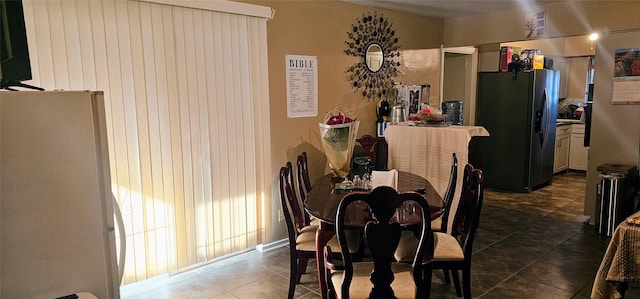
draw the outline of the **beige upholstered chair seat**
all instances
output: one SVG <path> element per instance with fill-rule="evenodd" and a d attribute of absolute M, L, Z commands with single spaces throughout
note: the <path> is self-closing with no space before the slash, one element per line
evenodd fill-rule
<path fill-rule="evenodd" d="M 391 285 L 397 298 L 415 298 L 416 291 L 411 272 L 412 268 L 410 264 L 402 263 L 392 263 L 392 269 L 394 273 L 394 280 Z M 373 285 L 370 280 L 370 275 L 373 270 L 373 262 L 366 262 L 362 263 L 354 263 L 354 273 L 349 291 L 349 298 L 368 298 L 370 292 Z M 343 271 L 334 271 L 331 275 L 332 283 L 336 286 L 342 285 L 343 275 Z M 336 287 L 337 298 L 342 298 L 340 287 Z"/>
<path fill-rule="evenodd" d="M 307 232 L 311 232 L 315 234 L 318 229 L 318 225 L 311 224 L 311 225 L 306 226 L 301 229 L 300 232 L 301 233 Z"/>
<path fill-rule="evenodd" d="M 434 253 L 434 261 L 464 261 L 464 254 L 462 249 L 460 245 L 457 240 L 450 235 L 445 233 L 435 232 L 434 235 L 434 244 L 435 248 Z"/>
<path fill-rule="evenodd" d="M 303 228 L 302 232 L 296 237 L 296 249 L 306 251 L 315 251 L 316 247 L 315 239 L 316 237 L 316 233 L 317 227 L 309 226 Z"/>
<path fill-rule="evenodd" d="M 339 298 L 369 298 L 369 294 L 374 298 L 428 298 L 430 290 L 431 267 L 420 262 L 423 254 L 433 255 L 432 247 L 426 245 L 431 243 L 430 239 L 432 235 L 429 223 L 423 222 L 417 230 L 419 237 L 413 259 L 416 263 L 400 263 L 394 262 L 393 254 L 401 237 L 402 227 L 393 217 L 399 207 L 405 202 L 409 201 L 420 206 L 420 218 L 425 219 L 430 208 L 423 195 L 413 192 L 407 192 L 399 193 L 393 188 L 386 186 L 375 187 L 371 192 L 351 192 L 342 199 L 337 209 L 336 230 L 340 246 L 341 261 L 334 262 L 333 251 L 329 246 L 324 248 L 325 267 L 329 294 Z M 374 221 L 369 222 L 364 229 L 364 235 L 368 245 L 371 259 L 366 261 L 353 261 L 346 245 L 350 244 L 346 222 L 349 204 L 359 202 L 369 207 Z M 415 278 L 412 273 L 420 273 Z M 428 280 L 422 276 L 429 276 Z"/>
<path fill-rule="evenodd" d="M 304 227 L 301 232 L 296 239 L 296 249 L 306 251 L 315 251 L 316 247 L 316 232 L 318 227 L 313 225 Z M 356 253 L 358 250 L 359 238 L 359 234 L 355 231 L 352 233 L 346 235 L 349 239 L 349 244 L 354 244 L 353 246 L 349 246 L 350 253 Z M 339 252 L 340 248 L 338 241 L 336 236 L 334 236 L 328 241 L 327 245 L 335 252 Z"/>
<path fill-rule="evenodd" d="M 471 299 L 471 268 L 472 248 L 476 231 L 478 227 L 482 204 L 484 183 L 482 170 L 474 168 L 470 163 L 465 166 L 460 200 L 449 232 L 434 232 L 434 247 L 433 260 L 431 261 L 432 269 L 443 269 L 445 276 L 445 281 L 448 282 L 448 272 L 452 274 L 457 297 L 464 296 L 465 299 Z M 394 253 L 395 260 L 406 262 L 413 260 L 415 253 L 415 245 L 418 241 L 411 231 L 402 231 L 399 243 Z M 459 272 L 462 272 L 462 289 L 460 283 Z"/>
<path fill-rule="evenodd" d="M 442 218 L 441 216 L 431 221 L 431 227 L 432 231 L 436 232 L 441 230 L 442 222 Z"/>
<path fill-rule="evenodd" d="M 434 261 L 464 261 L 464 254 L 462 249 L 457 240 L 450 235 L 446 234 L 447 233 L 434 232 Z M 403 231 L 401 237 L 400 242 L 394 256 L 395 256 L 396 260 L 404 262 L 411 262 L 415 254 L 415 250 L 418 240 L 411 231 Z"/>

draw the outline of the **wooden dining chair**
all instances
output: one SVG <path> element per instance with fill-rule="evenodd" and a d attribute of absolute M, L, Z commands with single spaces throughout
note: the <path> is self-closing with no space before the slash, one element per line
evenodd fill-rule
<path fill-rule="evenodd" d="M 463 182 L 460 200 L 455 215 L 453 219 L 452 228 L 449 233 L 439 232 L 434 233 L 434 238 L 435 246 L 432 264 L 433 269 L 440 269 L 451 271 L 457 296 L 459 297 L 463 295 L 465 299 L 471 299 L 471 271 L 472 249 L 477 229 L 479 225 L 479 221 L 483 199 L 483 191 L 484 185 L 483 174 L 480 169 L 474 169 L 471 164 L 466 164 L 464 171 Z M 463 291 L 460 290 L 460 280 L 458 275 L 458 271 L 462 271 L 462 283 Z"/>
<path fill-rule="evenodd" d="M 290 257 L 290 270 L 288 298 L 293 298 L 296 284 L 300 283 L 301 277 L 306 271 L 308 260 L 316 257 L 316 247 L 315 242 L 317 226 L 311 226 L 306 224 L 302 213 L 303 213 L 296 195 L 293 183 L 292 166 L 290 162 L 287 162 L 286 166 L 281 168 L 279 175 L 281 204 L 288 233 Z"/>
<path fill-rule="evenodd" d="M 308 260 L 316 257 L 316 233 L 319 226 L 310 224 L 304 217 L 305 213 L 301 206 L 296 193 L 291 162 L 287 162 L 285 166 L 280 169 L 279 178 L 281 205 L 283 212 L 288 234 L 290 261 L 290 272 L 288 298 L 293 298 L 296 284 L 300 283 L 301 277 L 306 271 Z M 339 249 L 339 244 L 335 236 L 328 241 L 327 245 L 332 248 Z M 357 248 L 352 248 L 352 252 L 357 252 Z"/>
<path fill-rule="evenodd" d="M 297 158 L 297 178 L 300 197 L 304 200 L 306 198 L 306 194 L 311 190 L 312 185 L 310 180 L 309 171 L 308 161 L 306 152 L 302 152 Z"/>
<path fill-rule="evenodd" d="M 447 232 L 448 222 L 449 216 L 454 197 L 455 191 L 457 184 L 458 163 L 455 151 L 452 155 L 452 161 L 451 168 L 448 185 L 443 198 L 443 206 L 440 212 L 440 216 L 436 218 L 431 221 L 431 227 L 432 231 L 437 232 Z M 449 271 L 443 268 L 443 273 L 444 279 L 446 283 L 450 283 Z M 400 250 L 405 250 L 405 246 L 402 244 L 399 246 Z M 405 234 L 410 232 L 404 232 Z M 410 258 L 410 255 L 407 257 Z"/>
<path fill-rule="evenodd" d="M 342 261 L 333 259 L 333 249 L 329 247 L 324 248 L 327 281 L 329 286 L 329 293 L 340 299 L 351 298 L 428 298 L 430 284 L 426 284 L 423 275 L 430 275 L 430 263 L 423 263 L 422 258 L 426 252 L 430 256 L 433 252 L 432 234 L 429 223 L 422 222 L 419 232 L 419 241 L 416 245 L 416 253 L 412 264 L 394 262 L 393 254 L 399 242 L 402 228 L 398 222 L 392 218 L 403 202 L 412 201 L 421 206 L 420 212 L 423 218 L 429 218 L 429 206 L 423 196 L 414 192 L 399 193 L 391 187 L 383 186 L 375 188 L 372 192 L 352 192 L 345 196 L 340 203 L 337 210 L 336 229 Z M 364 231 L 365 237 L 370 249 L 372 261 L 355 262 L 351 259 L 346 231 L 352 224 L 349 218 L 348 206 L 357 202 L 366 204 L 369 208 L 374 219 L 366 224 Z"/>
<path fill-rule="evenodd" d="M 373 163 L 373 170 L 386 170 L 388 165 L 388 145 L 383 137 L 374 137 L 371 135 L 364 135 L 356 139 L 356 142 L 362 146 L 362 154 L 368 156 L 372 159 Z"/>
<path fill-rule="evenodd" d="M 452 153 L 452 161 L 450 174 L 448 183 L 447 188 L 443 197 L 443 206 L 440 212 L 440 216 L 435 219 L 431 220 L 431 227 L 432 231 L 447 232 L 448 221 L 449 215 L 455 192 L 457 184 L 457 180 L 458 164 L 456 153 Z"/>
<path fill-rule="evenodd" d="M 432 263 L 432 270 L 440 269 L 444 271 L 445 282 L 449 283 L 448 272 L 451 272 L 458 298 L 464 294 L 464 298 L 471 298 L 470 273 L 473 243 L 478 226 L 483 197 L 483 188 L 484 184 L 482 171 L 474 168 L 471 164 L 467 164 L 464 170 L 463 181 L 460 200 L 455 214 L 450 232 L 434 232 L 434 252 L 432 261 L 429 256 L 425 256 L 425 263 Z M 412 258 L 414 252 L 411 248 L 419 241 L 413 234 L 403 232 L 398 249 L 395 253 L 395 258 L 400 261 L 407 261 Z M 459 271 L 463 271 L 463 291 L 460 287 Z"/>
<path fill-rule="evenodd" d="M 306 201 L 307 194 L 311 191 L 312 186 L 309 175 L 309 170 L 307 156 L 307 152 L 302 152 L 297 158 L 297 185 L 300 197 L 301 205 Z M 303 216 L 307 225 L 318 225 L 317 220 L 313 219 L 312 220 L 308 213 L 304 213 Z"/>

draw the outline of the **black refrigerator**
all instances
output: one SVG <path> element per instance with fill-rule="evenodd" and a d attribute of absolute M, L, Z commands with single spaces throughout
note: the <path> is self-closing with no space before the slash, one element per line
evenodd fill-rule
<path fill-rule="evenodd" d="M 559 81 L 559 70 L 543 69 L 539 70 L 512 72 L 479 72 L 476 123 L 489 131 L 490 136 L 482 139 L 478 150 L 480 151 L 479 162 L 485 176 L 485 187 L 517 192 L 530 192 L 538 187 L 543 186 L 551 182 L 553 175 L 553 169 Z"/>

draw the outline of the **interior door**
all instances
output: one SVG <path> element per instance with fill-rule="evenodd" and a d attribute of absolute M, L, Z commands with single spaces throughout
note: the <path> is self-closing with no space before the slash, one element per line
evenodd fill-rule
<path fill-rule="evenodd" d="M 442 106 L 442 102 L 449 100 L 459 100 L 463 102 L 463 125 L 474 125 L 475 123 L 477 74 L 478 70 L 478 53 L 476 48 L 472 47 L 461 47 L 447 48 L 441 47 L 441 62 L 440 89 L 441 91 L 438 104 L 440 109 Z"/>

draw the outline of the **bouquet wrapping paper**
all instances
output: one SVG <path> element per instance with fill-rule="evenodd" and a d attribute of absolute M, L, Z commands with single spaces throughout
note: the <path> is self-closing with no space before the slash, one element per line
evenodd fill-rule
<path fill-rule="evenodd" d="M 359 125 L 359 121 L 353 121 L 353 122 L 329 125 L 324 123 L 319 123 L 322 145 L 331 169 L 337 176 L 345 178 L 349 174 L 351 159 Z"/>

